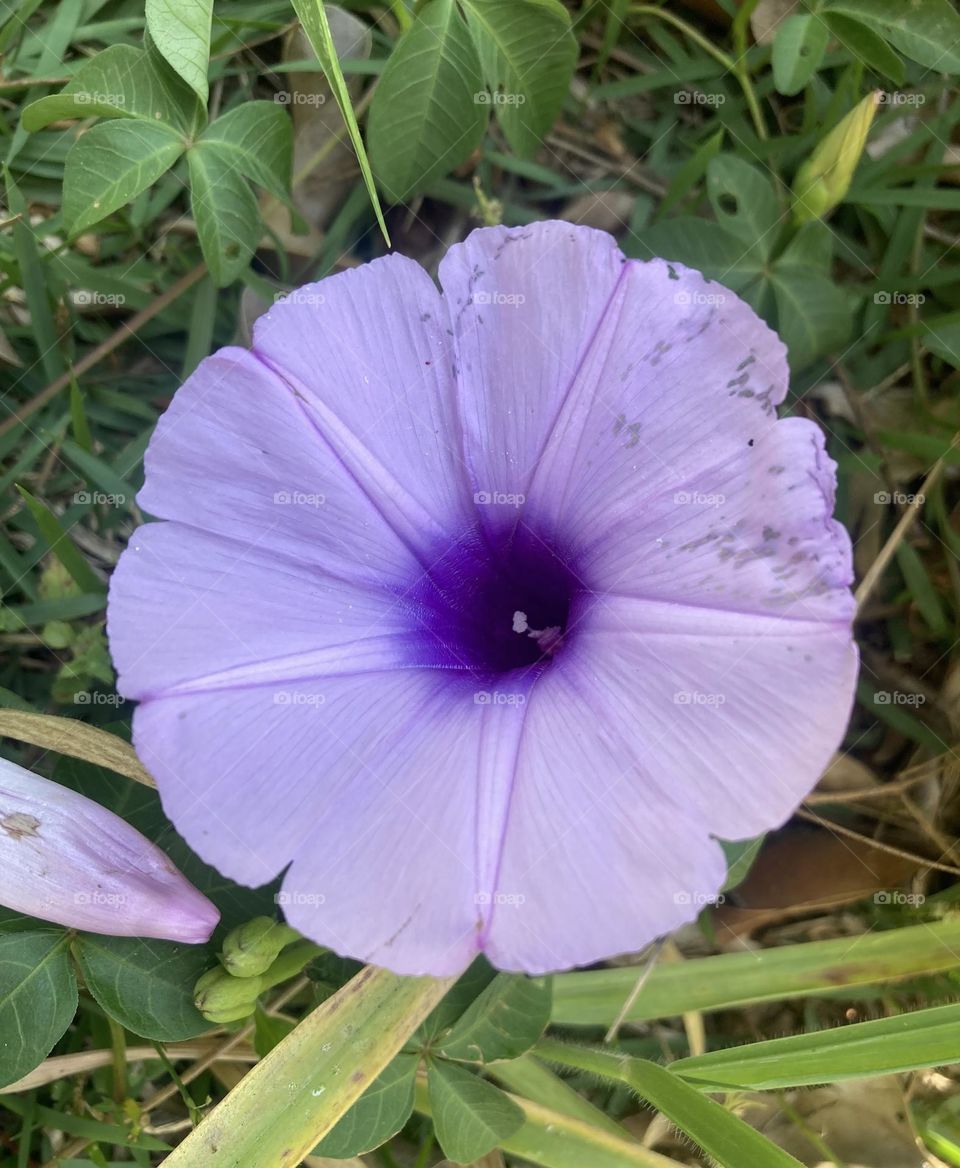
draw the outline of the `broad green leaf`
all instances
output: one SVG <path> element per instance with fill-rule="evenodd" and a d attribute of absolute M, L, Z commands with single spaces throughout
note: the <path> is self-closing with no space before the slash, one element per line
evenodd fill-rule
<path fill-rule="evenodd" d="M 847 50 L 880 75 L 889 78 L 896 86 L 903 86 L 905 78 L 905 70 L 902 60 L 889 46 L 883 38 L 860 21 L 837 12 L 827 10 L 822 15 L 830 30 Z"/>
<path fill-rule="evenodd" d="M 191 205 L 201 247 L 213 281 L 220 288 L 232 283 L 247 267 L 259 238 L 260 218 L 257 202 L 246 180 L 236 165 L 233 153 L 213 143 L 197 143 L 187 154 L 191 191 Z"/>
<path fill-rule="evenodd" d="M 745 879 L 754 863 L 766 837 L 765 834 L 743 841 L 719 841 L 724 851 L 728 867 L 726 880 L 721 891 L 727 891 L 735 888 Z"/>
<path fill-rule="evenodd" d="M 618 1126 L 596 1109 L 577 1096 L 592 1113 L 589 1119 L 572 1115 L 521 1095 L 513 1095 L 513 1100 L 522 1112 L 524 1123 L 512 1135 L 503 1139 L 500 1146 L 504 1152 L 521 1160 L 548 1168 L 670 1168 L 676 1168 L 676 1162 L 646 1148 L 621 1129 L 610 1131 L 610 1124 L 615 1130 Z M 417 1076 L 415 1110 L 430 1117 L 431 1108 L 425 1076 Z M 504 1067 L 516 1065 L 508 1062 Z"/>
<path fill-rule="evenodd" d="M 339 62 L 333 37 L 322 0 L 292 0 L 294 10 L 320 63 L 345 122 L 377 220 L 386 243 L 390 246 L 390 240 L 369 162 L 360 132 L 347 85 Z"/>
<path fill-rule="evenodd" d="M 212 962 L 209 948 L 147 939 L 108 937 L 81 933 L 74 948 L 87 988 L 107 1014 L 138 1036 L 159 1041 L 177 1041 L 196 1036 L 211 1027 L 193 1005 L 193 987 L 200 975 Z"/>
<path fill-rule="evenodd" d="M 777 331 L 787 347 L 791 369 L 801 369 L 818 356 L 844 344 L 849 335 L 852 322 L 852 313 L 847 297 L 841 289 L 827 277 L 811 270 L 778 265 L 772 270 L 771 278 L 777 305 Z"/>
<path fill-rule="evenodd" d="M 717 1102 L 704 1096 L 673 1073 L 650 1061 L 579 1046 L 569 1046 L 556 1040 L 544 1040 L 537 1051 L 540 1055 L 560 1065 L 583 1070 L 623 1083 L 664 1114 L 676 1128 L 693 1140 L 723 1168 L 801 1168 L 800 1162 L 770 1141 L 743 1120 Z"/>
<path fill-rule="evenodd" d="M 33 497 L 25 488 L 18 485 L 17 489 L 36 523 L 42 537 L 52 554 L 57 558 L 81 590 L 89 592 L 105 590 L 105 584 L 96 574 L 87 562 L 83 554 L 72 540 L 59 519 L 41 502 Z"/>
<path fill-rule="evenodd" d="M 848 16 L 876 31 L 904 55 L 926 67 L 944 73 L 960 73 L 960 16 L 949 0 L 876 0 L 834 0 L 825 11 Z"/>
<path fill-rule="evenodd" d="M 0 937 L 0 1086 L 15 1082 L 41 1062 L 67 1029 L 77 1010 L 78 998 L 76 982 L 70 965 L 67 934 L 60 932 L 16 932 Z"/>
<path fill-rule="evenodd" d="M 375 1149 L 392 1137 L 405 1125 L 413 1110 L 415 1085 L 419 1056 L 401 1053 L 393 1060 L 314 1150 L 314 1156 L 346 1159 Z"/>
<path fill-rule="evenodd" d="M 451 984 L 449 979 L 399 977 L 385 970 L 367 967 L 342 989 L 318 1007 L 262 1059 L 165 1161 L 165 1168 L 235 1168 L 239 1165 L 295 1166 L 328 1133 L 387 1066 Z"/>
<path fill-rule="evenodd" d="M 293 146 L 292 122 L 286 109 L 278 103 L 266 101 L 251 101 L 239 106 L 217 119 L 204 131 L 191 153 L 207 144 L 214 144 L 221 158 L 229 158 L 240 173 L 285 202 L 289 202 Z"/>
<path fill-rule="evenodd" d="M 455 167 L 475 149 L 483 137 L 489 105 L 480 100 L 490 96 L 482 88 L 479 58 L 469 31 L 454 0 L 431 0 L 393 50 L 375 93 L 368 120 L 368 141 L 375 174 L 389 199 L 398 203 Z"/>
<path fill-rule="evenodd" d="M 438 1141 L 446 1157 L 456 1163 L 467 1164 L 480 1159 L 517 1131 L 523 1123 L 523 1112 L 504 1092 L 465 1068 L 441 1061 L 434 1061 L 429 1067 L 427 1081 L 430 1108 Z"/>
<path fill-rule="evenodd" d="M 207 80 L 213 0 L 146 0 L 145 9 L 147 29 L 153 44 L 161 55 L 197 95 L 205 106 L 209 95 Z"/>
<path fill-rule="evenodd" d="M 727 954 L 654 967 L 625 1018 L 630 1022 L 676 1016 L 691 1011 L 712 1011 L 755 1003 L 837 992 L 847 987 L 871 985 L 920 974 L 930 974 L 955 968 L 960 940 L 960 918 L 887 931 L 750 952 Z M 608 1026 L 618 1015 L 637 984 L 638 971 L 634 968 L 554 974 L 552 1020 L 557 1025 Z"/>
<path fill-rule="evenodd" d="M 497 118 L 512 148 L 521 156 L 530 156 L 539 149 L 557 117 L 567 94 L 577 57 L 577 42 L 572 31 L 569 14 L 558 0 L 463 0 Z"/>
<path fill-rule="evenodd" d="M 67 157 L 63 191 L 63 219 L 68 230 L 73 237 L 128 203 L 164 174 L 186 149 L 184 139 L 178 131 L 164 124 L 132 120 L 113 120 L 96 125 L 77 140 Z"/>
<path fill-rule="evenodd" d="M 535 981 L 522 975 L 501 973 L 490 983 L 446 1034 L 441 1034 L 436 1041 L 436 1049 L 446 1058 L 488 1063 L 496 1060 L 516 1058 L 532 1047 L 541 1036 L 550 1019 L 551 995 L 551 980 Z"/>
<path fill-rule="evenodd" d="M 424 1044 L 434 1045 L 440 1033 L 449 1030 L 498 975 L 483 955 L 479 955 L 456 981 L 442 1000 L 426 1019 L 418 1034 Z"/>
<path fill-rule="evenodd" d="M 772 67 L 775 88 L 782 94 L 792 97 L 804 88 L 821 65 L 829 38 L 829 29 L 820 16 L 808 13 L 798 13 L 788 17 L 777 29 L 772 51 Z"/>
<path fill-rule="evenodd" d="M 753 262 L 759 262 L 769 255 L 775 241 L 781 217 L 775 194 L 769 179 L 756 167 L 733 155 L 725 154 L 710 160 L 707 169 L 707 193 L 718 221 L 729 232 L 741 240 Z"/>
<path fill-rule="evenodd" d="M 718 153 L 722 146 L 725 130 L 721 127 L 702 144 L 677 170 L 664 197 L 657 208 L 655 219 L 659 220 L 689 192 L 705 175 L 708 164 Z"/>
<path fill-rule="evenodd" d="M 952 1004 L 846 1026 L 760 1042 L 682 1059 L 671 1065 L 671 1071 L 703 1089 L 772 1089 L 836 1082 L 847 1078 L 891 1074 L 956 1062 L 960 1048 L 960 1006 Z"/>
<path fill-rule="evenodd" d="M 188 133 L 202 115 L 195 95 L 168 72 L 150 51 L 127 45 L 113 45 L 102 51 L 81 67 L 61 92 L 32 103 L 23 110 L 22 124 L 26 130 L 35 131 L 59 119 L 98 117 L 135 118 L 164 123 Z"/>
<path fill-rule="evenodd" d="M 628 253 L 638 258 L 647 259 L 657 257 L 677 262 L 693 268 L 737 292 L 741 291 L 760 277 L 763 271 L 758 251 L 721 226 L 701 218 L 682 216 L 652 224 L 636 233 L 625 243 Z"/>

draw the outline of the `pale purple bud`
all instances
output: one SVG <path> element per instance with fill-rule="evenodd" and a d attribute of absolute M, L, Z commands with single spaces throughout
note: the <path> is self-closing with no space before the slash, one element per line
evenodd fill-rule
<path fill-rule="evenodd" d="M 186 880 L 166 855 L 123 819 L 87 797 L 37 775 L 5 759 L 0 759 L 0 904 L 29 915 L 77 929 L 110 935 L 148 937 L 200 944 L 209 938 L 219 919 L 218 909 Z"/>

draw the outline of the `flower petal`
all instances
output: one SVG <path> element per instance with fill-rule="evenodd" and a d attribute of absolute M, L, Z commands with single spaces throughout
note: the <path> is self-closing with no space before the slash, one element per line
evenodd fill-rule
<path fill-rule="evenodd" d="M 239 555 L 250 553 L 273 556 L 295 566 L 305 565 L 357 581 L 406 581 L 418 561 L 315 430 L 291 388 L 248 351 L 229 347 L 204 361 L 179 390 L 158 424 L 145 455 L 146 483 L 137 497 L 141 507 L 156 517 L 179 522 L 237 542 Z"/>
<path fill-rule="evenodd" d="M 450 248 L 440 265 L 440 277 L 453 332 L 465 453 L 474 492 L 492 506 L 481 509 L 487 519 L 498 510 L 511 519 L 515 514 L 513 496 L 528 494 L 529 483 L 560 414 L 566 394 L 604 316 L 623 269 L 623 257 L 612 238 L 605 233 L 560 222 L 544 222 L 520 228 L 490 228 L 473 231 L 466 241 Z"/>
<path fill-rule="evenodd" d="M 268 555 L 262 546 L 251 547 L 176 523 L 143 525 L 134 535 L 111 580 L 108 627 L 111 652 L 119 673 L 118 688 L 123 695 L 142 701 L 157 695 L 221 691 L 268 683 L 291 686 L 304 679 L 411 666 L 420 643 L 415 624 L 399 598 L 386 589 L 350 583 L 320 571 L 306 556 L 301 562 Z"/>
<path fill-rule="evenodd" d="M 608 716 L 611 701 L 621 710 L 625 695 L 608 694 L 591 679 L 594 664 L 584 656 L 577 670 L 568 659 L 539 679 L 531 695 L 513 774 L 512 792 L 491 899 L 492 913 L 484 934 L 484 951 L 498 968 L 537 974 L 589 963 L 639 948 L 690 919 L 721 888 L 726 871 L 722 850 L 708 838 L 709 825 L 695 802 L 664 790 L 651 776 L 641 739 Z"/>
<path fill-rule="evenodd" d="M 335 458 L 353 481 L 354 489 L 371 501 L 399 538 L 429 564 L 434 545 L 468 525 L 472 510 L 465 480 L 453 382 L 451 343 L 446 327 L 446 315 L 436 287 L 419 264 L 395 254 L 295 291 L 258 320 L 254 332 L 254 351 L 292 387 L 306 417 L 326 448 L 324 459 Z"/>
<path fill-rule="evenodd" d="M 178 872 L 167 856 L 125 821 L 96 802 L 0 758 L 0 905 L 72 928 L 111 935 L 148 937 L 195 943 L 206 942 L 219 920 L 219 911 Z"/>

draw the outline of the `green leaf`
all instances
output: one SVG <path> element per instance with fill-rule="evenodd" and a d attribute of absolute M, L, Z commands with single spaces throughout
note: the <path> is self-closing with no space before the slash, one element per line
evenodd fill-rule
<path fill-rule="evenodd" d="M 186 144 L 180 133 L 167 125 L 136 120 L 113 120 L 96 125 L 80 137 L 67 155 L 63 193 L 63 219 L 69 233 L 75 236 L 129 202 L 164 174 L 183 153 Z"/>
<path fill-rule="evenodd" d="M 352 105 L 350 95 L 341 69 L 334 42 L 322 0 L 292 0 L 294 10 L 320 63 L 345 122 L 377 220 L 386 243 L 390 246 L 390 240 L 369 162 Z"/>
<path fill-rule="evenodd" d="M 691 1011 L 714 1011 L 749 1004 L 828 993 L 850 987 L 870 985 L 921 974 L 931 974 L 956 967 L 956 953 L 960 945 L 960 918 L 847 938 L 785 946 L 761 951 L 727 954 L 654 967 L 625 1017 L 628 1022 L 676 1016 Z M 608 1026 L 619 1014 L 637 984 L 638 970 L 632 968 L 554 974 L 552 1021 L 559 1025 Z"/>
<path fill-rule="evenodd" d="M 291 119 L 283 106 L 269 101 L 247 102 L 217 119 L 205 130 L 193 149 L 197 150 L 205 144 L 214 144 L 221 157 L 230 159 L 239 172 L 284 202 L 289 202 L 293 149 L 293 133 Z"/>
<path fill-rule="evenodd" d="M 392 1137 L 405 1125 L 413 1110 L 416 1078 L 419 1056 L 401 1053 L 393 1060 L 314 1150 L 314 1156 L 347 1159 L 375 1149 Z"/>
<path fill-rule="evenodd" d="M 202 115 L 196 96 L 179 83 L 149 51 L 126 45 L 113 45 L 102 51 L 81 67 L 61 92 L 32 103 L 24 109 L 21 121 L 25 129 L 34 132 L 54 121 L 67 118 L 107 117 L 112 118 L 134 118 L 164 123 L 188 133 Z"/>
<path fill-rule="evenodd" d="M 446 1157 L 456 1163 L 467 1164 L 479 1159 L 517 1131 L 523 1124 L 523 1112 L 504 1092 L 466 1069 L 451 1063 L 436 1061 L 429 1066 L 427 1082 L 430 1108 L 438 1141 Z"/>
<path fill-rule="evenodd" d="M 638 232 L 628 240 L 626 246 L 629 254 L 644 259 L 658 257 L 686 265 L 738 292 L 760 277 L 763 271 L 757 248 L 746 247 L 741 239 L 723 227 L 704 219 L 690 216 L 682 216 L 652 224 Z"/>
<path fill-rule="evenodd" d="M 220 288 L 232 283 L 247 267 L 259 238 L 260 216 L 256 200 L 247 181 L 236 167 L 232 154 L 211 143 L 197 143 L 187 154 L 191 191 L 191 205 L 201 247 L 213 281 Z"/>
<path fill-rule="evenodd" d="M 206 106 L 208 95 L 207 75 L 209 60 L 210 35 L 214 0 L 146 0 L 145 9 L 147 31 L 158 52 L 197 95 L 201 102 Z"/>
<path fill-rule="evenodd" d="M 36 499 L 22 486 L 18 486 L 17 491 L 23 499 L 39 529 L 42 537 L 52 553 L 60 562 L 81 590 L 88 592 L 104 591 L 106 586 L 89 565 L 82 553 L 67 533 L 59 519 L 43 503 Z"/>
<path fill-rule="evenodd" d="M 766 837 L 765 833 L 754 838 L 741 841 L 730 841 L 718 840 L 724 851 L 728 867 L 726 880 L 721 891 L 725 891 L 736 888 L 746 877 L 754 863 Z"/>
<path fill-rule="evenodd" d="M 397 44 L 386 65 L 371 106 L 368 124 L 368 140 L 375 173 L 384 191 L 393 202 L 400 202 L 461 163 L 481 143 L 489 107 L 478 99 L 489 96 L 482 90 L 480 63 L 471 35 L 453 0 L 431 0 Z"/>
<path fill-rule="evenodd" d="M 725 154 L 710 160 L 707 169 L 707 193 L 718 221 L 725 229 L 742 241 L 748 248 L 748 261 L 758 262 L 769 255 L 775 242 L 781 215 L 773 188 L 768 178 L 754 166 L 733 155 Z"/>
<path fill-rule="evenodd" d="M 800 92 L 807 84 L 821 65 L 829 38 L 829 29 L 820 16 L 807 13 L 800 13 L 788 17 L 777 29 L 772 51 L 772 67 L 775 88 L 783 95 L 792 96 Z"/>
<path fill-rule="evenodd" d="M 234 1168 L 238 1165 L 296 1164 L 336 1125 L 372 1081 L 385 1069 L 449 986 L 449 979 L 399 977 L 383 969 L 366 968 L 341 990 L 306 1017 L 261 1060 L 164 1162 L 164 1168 Z"/>
<path fill-rule="evenodd" d="M 723 1168 L 801 1168 L 800 1162 L 771 1142 L 743 1120 L 714 1100 L 706 1098 L 676 1075 L 653 1062 L 578 1046 L 568 1046 L 556 1040 L 544 1040 L 537 1052 L 552 1062 L 610 1078 L 626 1085 L 664 1114 L 676 1128 L 691 1138 Z"/>
<path fill-rule="evenodd" d="M 922 0 L 921 4 L 912 0 L 834 0 L 825 12 L 849 16 L 874 30 L 908 58 L 942 73 L 960 73 L 960 17 L 949 0 Z"/>
<path fill-rule="evenodd" d="M 177 1041 L 196 1036 L 211 1026 L 193 1005 L 193 986 L 200 975 L 211 963 L 211 951 L 203 946 L 190 946 L 154 940 L 81 934 L 75 944 L 75 953 L 88 989 L 107 1014 L 138 1036 L 159 1041 Z"/>
<path fill-rule="evenodd" d="M 0 1087 L 14 1082 L 30 1071 L 44 1059 L 67 1029 L 77 1010 L 78 996 L 76 983 L 69 960 L 67 935 L 62 932 L 17 932 L 0 937 Z"/>
<path fill-rule="evenodd" d="M 539 149 L 557 117 L 567 94 L 577 58 L 577 42 L 572 31 L 569 14 L 558 0 L 463 0 L 497 118 L 513 150 L 523 156 L 530 156 Z"/>
<path fill-rule="evenodd" d="M 755 1043 L 678 1060 L 670 1070 L 695 1084 L 702 1090 L 739 1088 L 763 1090 L 837 1082 L 848 1078 L 892 1074 L 953 1063 L 960 1048 L 960 1006 L 953 1004 L 831 1029 Z"/>
<path fill-rule="evenodd" d="M 902 60 L 879 35 L 860 21 L 833 11 L 826 10 L 822 15 L 831 31 L 846 49 L 877 73 L 889 79 L 897 86 L 903 86 L 905 78 L 905 70 Z"/>
<path fill-rule="evenodd" d="M 531 1048 L 541 1036 L 550 1019 L 551 1001 L 551 979 L 536 981 L 522 975 L 500 973 L 472 1003 L 456 1023 L 436 1040 L 436 1048 L 445 1058 L 485 1062 L 516 1058 Z"/>
<path fill-rule="evenodd" d="M 777 330 L 788 349 L 791 369 L 801 369 L 817 356 L 843 345 L 849 335 L 852 322 L 852 313 L 846 296 L 840 288 L 827 277 L 809 269 L 793 268 L 781 264 L 774 267 L 771 276 L 777 307 Z"/>

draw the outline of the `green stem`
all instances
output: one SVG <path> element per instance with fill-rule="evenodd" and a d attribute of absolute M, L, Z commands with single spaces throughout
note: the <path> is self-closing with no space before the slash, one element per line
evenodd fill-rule
<path fill-rule="evenodd" d="M 757 98 L 745 64 L 741 64 L 743 58 L 736 60 L 720 49 L 687 22 L 664 9 L 651 5 L 640 4 L 632 7 L 631 12 L 636 15 L 646 15 L 655 17 L 671 25 L 685 35 L 719 63 L 736 78 L 742 89 L 758 136 L 763 141 L 767 140 L 768 135 Z"/>

